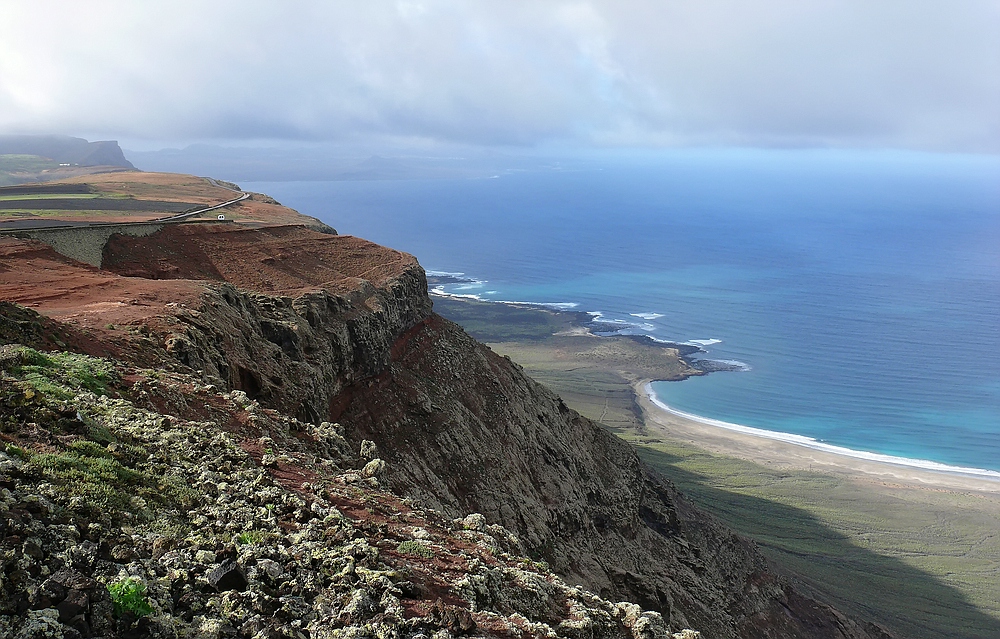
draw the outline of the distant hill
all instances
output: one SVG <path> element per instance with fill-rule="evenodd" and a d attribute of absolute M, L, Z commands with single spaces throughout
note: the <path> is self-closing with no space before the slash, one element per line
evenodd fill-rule
<path fill-rule="evenodd" d="M 59 135 L 0 135 L 0 155 L 30 155 L 49 159 L 57 163 L 84 166 L 110 166 L 135 169 L 134 165 L 126 159 L 121 149 L 116 141 L 100 141 L 90 142 L 85 139 Z"/>
<path fill-rule="evenodd" d="M 136 170 L 135 166 L 127 159 L 116 141 L 102 141 L 90 142 L 85 139 L 59 135 L 0 135 L 0 186 L 65 179 L 91 174 Z"/>

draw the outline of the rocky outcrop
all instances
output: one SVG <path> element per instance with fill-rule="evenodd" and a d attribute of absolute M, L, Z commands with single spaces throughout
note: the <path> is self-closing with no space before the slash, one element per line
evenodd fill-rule
<path fill-rule="evenodd" d="M 524 638 L 671 639 L 663 616 L 630 603 L 614 603 L 566 582 L 526 556 L 516 536 L 474 514 L 454 521 L 402 499 L 380 486 L 376 443 L 368 441 L 359 456 L 335 423 L 307 424 L 265 408 L 239 391 L 225 393 L 189 375 L 133 368 L 113 361 L 60 352 L 44 354 L 20 345 L 0 346 L 0 636 L 14 639 L 251 638 L 449 638 L 462 635 Z M 687 630 L 676 639 L 698 637 Z"/>
<path fill-rule="evenodd" d="M 306 422 L 339 421 L 355 448 L 367 440 L 378 441 L 388 466 L 383 478 L 393 489 L 455 516 L 474 511 L 516 533 L 532 557 L 548 562 L 557 573 L 613 599 L 625 599 L 660 612 L 672 628 L 695 626 L 713 637 L 865 638 L 882 636 L 880 628 L 861 625 L 796 592 L 770 571 L 755 547 L 688 503 L 670 484 L 650 471 L 627 444 L 573 411 L 511 363 L 468 337 L 460 328 L 431 313 L 423 273 L 414 261 L 396 260 L 394 270 L 372 270 L 389 255 L 378 256 L 379 247 L 342 245 L 297 231 L 263 237 L 246 231 L 240 238 L 197 238 L 194 257 L 183 263 L 163 250 L 156 238 L 124 238 L 128 245 L 113 250 L 146 255 L 145 265 L 158 264 L 158 276 L 178 275 L 230 282 L 211 286 L 200 309 L 178 309 L 175 329 L 165 336 L 165 349 L 172 357 L 226 388 L 241 389 L 265 405 L 287 412 Z M 283 291 L 269 293 L 258 283 L 272 277 L 239 272 L 232 259 L 248 260 L 255 254 L 254 264 L 286 282 Z M 346 276 L 327 282 L 288 263 L 308 260 Z M 106 255 L 106 263 L 130 276 L 144 273 Z"/>

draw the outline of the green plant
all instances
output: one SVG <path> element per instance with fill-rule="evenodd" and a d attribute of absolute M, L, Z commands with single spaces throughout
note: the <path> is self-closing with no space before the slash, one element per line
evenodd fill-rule
<path fill-rule="evenodd" d="M 241 533 L 235 537 L 234 542 L 237 545 L 247 545 L 259 543 L 264 540 L 265 536 L 264 532 L 256 530 L 252 530 Z"/>
<path fill-rule="evenodd" d="M 80 456 L 95 458 L 112 459 L 112 454 L 103 446 L 99 443 L 87 440 L 77 440 L 68 445 L 68 449 Z"/>
<path fill-rule="evenodd" d="M 399 543 L 397 547 L 397 551 L 402 554 L 420 557 L 428 559 L 432 558 L 435 554 L 433 550 L 425 545 L 413 540 L 406 540 Z"/>
<path fill-rule="evenodd" d="M 6 454 L 12 457 L 15 457 L 23 461 L 29 460 L 31 456 L 30 452 L 18 446 L 11 444 L 6 444 L 5 450 Z"/>
<path fill-rule="evenodd" d="M 153 613 L 154 611 L 148 600 L 146 592 L 146 586 L 136 578 L 128 577 L 113 584 L 108 588 L 114 608 L 114 615 L 119 618 L 126 613 L 131 613 L 138 617 L 142 617 Z"/>
<path fill-rule="evenodd" d="M 61 352 L 41 353 L 26 346 L 17 349 L 20 360 L 19 364 L 11 368 L 10 372 L 29 384 L 41 394 L 61 399 L 68 399 L 81 389 L 104 395 L 108 394 L 108 385 L 117 379 L 117 375 L 112 364 L 105 360 L 77 354 Z"/>

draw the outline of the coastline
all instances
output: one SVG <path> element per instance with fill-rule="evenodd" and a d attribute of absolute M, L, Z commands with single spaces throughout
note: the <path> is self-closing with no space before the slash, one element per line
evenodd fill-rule
<path fill-rule="evenodd" d="M 463 326 L 500 355 L 509 357 L 535 379 L 554 390 L 569 406 L 635 446 L 641 458 L 692 500 L 759 545 L 776 569 L 808 592 L 837 606 L 900 628 L 905 636 L 924 637 L 943 636 L 956 625 L 971 630 L 963 636 L 994 636 L 1000 620 L 1000 589 L 995 572 L 1000 560 L 1000 481 L 862 459 L 704 423 L 691 416 L 674 415 L 653 404 L 643 389 L 653 380 L 678 380 L 705 373 L 692 369 L 677 351 L 647 339 L 625 336 L 601 337 L 570 323 L 571 313 L 470 300 L 435 298 L 435 309 Z"/>
<path fill-rule="evenodd" d="M 574 359 L 569 354 L 589 350 L 585 343 L 615 342 L 633 344 L 631 350 L 643 359 L 661 359 L 663 349 L 669 349 L 681 368 L 671 367 L 669 376 L 650 370 L 650 361 L 636 366 L 635 355 L 623 358 L 620 351 L 612 357 L 589 358 L 588 363 L 624 378 L 630 387 L 639 428 L 649 428 L 714 453 L 777 468 L 828 473 L 868 481 L 904 483 L 908 485 L 1000 493 L 1000 471 L 955 466 L 937 462 L 855 450 L 822 442 L 806 436 L 745 426 L 686 413 L 670 407 L 657 398 L 650 385 L 655 381 L 678 381 L 689 377 L 730 370 L 715 360 L 700 360 L 693 356 L 707 351 L 696 344 L 664 342 L 643 334 L 620 334 L 621 326 L 601 322 L 589 313 L 565 308 L 560 305 L 525 302 L 482 300 L 475 296 L 450 293 L 431 289 L 431 295 L 443 302 L 452 302 L 476 315 L 490 308 L 494 316 L 485 319 L 490 328 L 517 325 L 516 334 L 492 335 L 469 331 L 483 341 L 505 350 L 517 343 L 538 345 L 527 351 L 535 351 L 545 343 L 554 346 L 560 360 Z M 549 318 L 539 326 L 540 332 L 530 336 L 524 333 L 524 319 L 532 316 Z M 527 353 L 522 349 L 514 359 L 520 359 Z"/>
<path fill-rule="evenodd" d="M 733 424 L 689 414 L 669 407 L 658 399 L 651 387 L 652 379 L 643 379 L 633 384 L 636 401 L 642 410 L 646 426 L 652 430 L 680 439 L 710 452 L 781 469 L 829 473 L 862 481 L 904 483 L 912 486 L 1000 493 L 1000 472 L 980 469 L 958 467 L 925 460 L 918 460 L 853 450 L 820 442 L 807 437 Z"/>
<path fill-rule="evenodd" d="M 435 310 L 463 326 L 470 334 L 484 342 L 532 341 L 547 342 L 561 338 L 584 337 L 599 341 L 612 342 L 616 340 L 631 343 L 636 351 L 644 351 L 655 357 L 660 356 L 664 349 L 671 349 L 673 357 L 682 362 L 686 370 L 680 376 L 675 372 L 666 379 L 673 381 L 720 371 L 743 370 L 743 364 L 709 359 L 699 359 L 695 355 L 708 352 L 699 344 L 660 340 L 645 334 L 621 333 L 627 327 L 595 318 L 593 313 L 566 308 L 564 304 L 480 299 L 476 296 L 444 292 L 437 288 L 429 287 L 429 294 L 435 301 Z M 446 278 L 435 276 L 431 280 L 434 284 Z M 515 330 L 495 333 L 501 327 Z"/>

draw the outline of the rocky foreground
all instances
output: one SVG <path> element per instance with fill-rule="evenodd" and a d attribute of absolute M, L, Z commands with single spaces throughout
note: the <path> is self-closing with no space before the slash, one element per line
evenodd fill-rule
<path fill-rule="evenodd" d="M 63 353 L 43 353 L 18 344 L 0 347 L 3 448 L 0 452 L 0 512 L 2 587 L 0 597 L 0 636 L 7 637 L 433 637 L 440 639 L 457 635 L 609 637 L 668 637 L 663 617 L 633 604 L 609 602 L 552 574 L 545 565 L 526 558 L 522 544 L 513 534 L 475 514 L 453 521 L 384 490 L 379 481 L 386 468 L 373 442 L 363 442 L 359 453 L 345 440 L 340 424 L 307 424 L 261 406 L 241 391 L 223 392 L 189 375 L 131 368 L 113 361 Z M 126 583 L 138 584 L 142 594 L 131 602 L 110 593 Z"/>
<path fill-rule="evenodd" d="M 29 637 L 362 637 L 534 636 L 663 638 L 695 628 L 711 639 L 781 637 L 864 639 L 889 636 L 879 627 L 852 619 L 796 591 L 772 571 L 754 546 L 696 508 L 641 461 L 627 444 L 570 409 L 521 370 L 433 312 L 423 271 L 413 257 L 363 241 L 297 227 L 184 224 L 144 237 L 111 236 L 99 269 L 73 261 L 32 239 L 0 239 L 0 300 L 0 331 L 4 341 L 0 390 L 2 581 L 0 636 Z"/>

